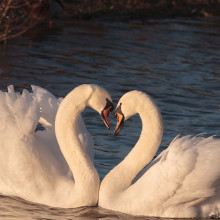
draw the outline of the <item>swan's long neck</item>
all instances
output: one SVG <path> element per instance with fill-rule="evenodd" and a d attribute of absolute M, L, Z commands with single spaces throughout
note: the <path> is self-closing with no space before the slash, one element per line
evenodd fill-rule
<path fill-rule="evenodd" d="M 161 115 L 157 107 L 149 97 L 146 98 L 148 99 L 144 100 L 139 99 L 135 100 L 137 106 L 137 114 L 138 112 L 142 121 L 142 131 L 139 140 L 131 151 L 122 162 L 111 171 L 109 173 L 104 179 L 101 185 L 101 190 L 106 191 L 106 194 L 112 195 L 123 191 L 130 186 L 132 181 L 141 170 L 152 160 L 154 156 L 157 151 L 161 141 L 163 131 L 163 127 Z"/>
<path fill-rule="evenodd" d="M 80 199 L 85 200 L 90 198 L 90 194 L 98 194 L 100 180 L 97 172 L 88 154 L 84 151 L 78 136 L 79 131 L 78 118 L 86 106 L 90 91 L 85 94 L 84 95 L 85 91 L 78 91 L 75 89 L 65 97 L 58 110 L 56 117 L 55 126 L 56 136 L 62 153 L 66 160 L 73 175 L 75 183 L 74 188 L 74 197 L 80 197 L 77 199 L 79 204 Z"/>

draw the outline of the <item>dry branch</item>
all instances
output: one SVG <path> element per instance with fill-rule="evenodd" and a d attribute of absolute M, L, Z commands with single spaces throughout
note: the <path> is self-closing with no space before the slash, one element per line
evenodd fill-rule
<path fill-rule="evenodd" d="M 42 21 L 45 16 L 43 18 L 42 13 L 46 14 L 45 13 L 45 8 L 48 7 L 48 0 L 1 0 L 0 7 L 0 41 L 2 41 L 6 42 L 8 38 L 12 38 L 18 36 L 22 34 L 40 22 L 38 21 Z M 40 19 L 38 19 L 38 16 L 41 16 Z"/>

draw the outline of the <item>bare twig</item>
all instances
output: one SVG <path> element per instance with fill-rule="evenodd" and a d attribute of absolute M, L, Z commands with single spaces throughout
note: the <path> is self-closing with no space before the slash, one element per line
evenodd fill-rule
<path fill-rule="evenodd" d="M 44 17 L 39 13 L 47 11 L 45 9 L 48 3 L 48 0 L 1 0 L 0 7 L 0 42 L 6 42 L 8 38 L 9 39 L 20 35 L 24 33 L 28 30 L 33 27 L 40 22 L 44 20 Z M 34 16 L 33 12 L 37 11 L 38 14 Z M 36 10 L 36 5 L 41 9 Z M 39 20 L 37 16 L 41 16 Z"/>

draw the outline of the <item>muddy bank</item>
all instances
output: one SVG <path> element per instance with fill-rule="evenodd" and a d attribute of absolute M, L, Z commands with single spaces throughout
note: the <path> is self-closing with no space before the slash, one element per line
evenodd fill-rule
<path fill-rule="evenodd" d="M 111 19 L 136 19 L 159 18 L 165 18 L 188 17 L 215 17 L 220 15 L 220 0 L 95 0 L 77 0 L 79 1 L 64 0 L 63 3 L 65 7 L 65 14 L 69 17 L 77 19 L 83 19 L 104 18 Z"/>
<path fill-rule="evenodd" d="M 207 17 L 205 18 L 219 17 L 220 13 L 220 0 L 52 0 L 54 1 L 46 0 L 1 0 L 0 5 L 0 42 L 6 42 L 8 39 L 16 37 L 26 32 L 30 29 L 41 23 L 50 21 L 50 26 L 52 26 L 52 20 L 56 17 L 63 19 L 106 19 L 112 21 L 126 21 L 134 19 L 141 20 L 163 18 L 194 17 Z M 60 8 L 59 13 L 52 11 L 54 2 Z"/>

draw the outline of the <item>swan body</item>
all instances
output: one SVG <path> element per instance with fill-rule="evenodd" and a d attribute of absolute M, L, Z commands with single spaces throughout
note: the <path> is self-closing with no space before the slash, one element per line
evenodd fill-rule
<path fill-rule="evenodd" d="M 188 218 L 197 217 L 220 216 L 220 162 L 219 158 L 220 152 L 220 140 L 213 137 L 206 138 L 199 136 L 192 136 L 188 135 L 183 137 L 177 136 L 171 143 L 167 149 L 162 152 L 153 160 L 152 160 L 160 144 L 163 132 L 163 125 L 161 116 L 158 108 L 149 95 L 139 91 L 132 91 L 125 94 L 119 101 L 115 113 L 118 119 L 114 134 L 118 134 L 125 121 L 134 114 L 138 113 L 142 121 L 142 131 L 139 140 L 131 151 L 122 162 L 110 171 L 101 182 L 99 196 L 99 206 L 104 208 L 121 212 L 133 215 L 178 218 Z"/>
<path fill-rule="evenodd" d="M 40 87 L 32 86 L 33 93 L 23 90 L 22 94 L 15 92 L 12 86 L 8 86 L 8 92 L 0 92 L 0 170 L 0 193 L 7 195 L 17 196 L 30 201 L 57 207 L 73 208 L 81 206 L 93 206 L 97 204 L 100 179 L 92 161 L 93 151 L 88 149 L 93 147 L 93 141 L 85 126 L 80 114 L 86 106 L 90 106 L 101 114 L 102 110 L 106 104 L 106 99 L 111 100 L 110 95 L 102 88 L 95 85 L 82 85 L 77 87 L 63 99 L 57 99 L 50 93 Z M 36 129 L 39 122 L 43 125 L 44 130 L 40 130 Z"/>

